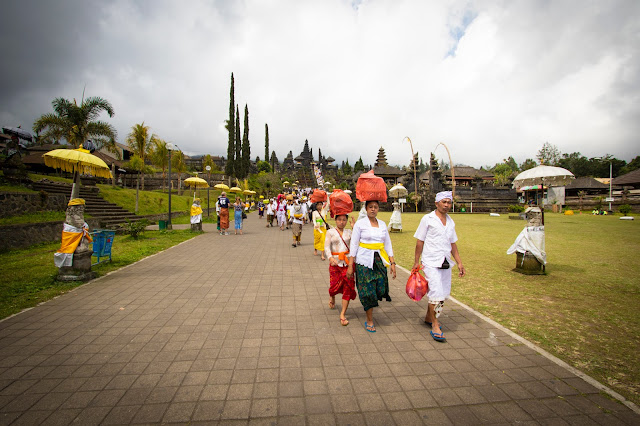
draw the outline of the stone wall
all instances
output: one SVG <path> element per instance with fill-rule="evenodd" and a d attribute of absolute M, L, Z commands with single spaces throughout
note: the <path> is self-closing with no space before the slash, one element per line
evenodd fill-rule
<path fill-rule="evenodd" d="M 36 244 L 54 242 L 60 242 L 63 228 L 63 221 L 47 222 L 25 224 L 7 225 L 0 226 L 0 251 L 15 249 L 26 248 Z M 94 229 L 99 226 L 95 219 L 87 219 L 90 230 Z"/>
<path fill-rule="evenodd" d="M 39 193 L 0 193 L 0 217 L 8 217 L 32 212 L 45 211 L 65 211 L 67 204 L 66 197 L 61 194 L 50 194 L 42 191 Z"/>

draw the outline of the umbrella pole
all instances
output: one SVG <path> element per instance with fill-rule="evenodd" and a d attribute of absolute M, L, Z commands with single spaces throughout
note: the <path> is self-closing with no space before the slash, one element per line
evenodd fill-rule
<path fill-rule="evenodd" d="M 79 197 L 79 191 L 80 187 L 79 178 L 79 173 L 77 169 L 75 169 L 73 175 L 73 182 L 72 186 L 71 199 L 74 199 Z"/>

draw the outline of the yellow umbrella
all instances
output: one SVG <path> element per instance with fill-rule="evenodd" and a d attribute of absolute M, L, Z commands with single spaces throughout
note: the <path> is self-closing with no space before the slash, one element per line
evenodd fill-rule
<path fill-rule="evenodd" d="M 260 199 L 264 199 L 264 196 L 262 195 L 259 196 Z"/>
<path fill-rule="evenodd" d="M 242 189 L 238 187 L 234 186 L 234 187 L 229 188 L 229 192 L 236 193 L 242 192 Z"/>
<path fill-rule="evenodd" d="M 80 148 L 78 149 L 56 149 L 48 152 L 43 155 L 44 161 L 46 166 L 73 173 L 73 185 L 71 194 L 71 198 L 78 195 L 79 188 L 79 175 L 83 174 L 107 178 L 112 178 L 111 171 L 105 162 L 97 156 L 93 155 L 87 150 Z"/>
<path fill-rule="evenodd" d="M 220 183 L 221 184 L 217 184 L 213 187 L 216 189 L 219 189 L 225 191 L 229 190 L 229 188 L 226 184 Z"/>
<path fill-rule="evenodd" d="M 88 150 L 80 149 L 55 149 L 44 154 L 43 157 L 46 166 L 62 170 L 68 172 L 83 174 L 107 178 L 112 178 L 111 172 L 108 165 L 100 158 L 92 154 Z"/>
<path fill-rule="evenodd" d="M 248 190 L 244 190 L 243 193 L 246 195 L 250 195 L 254 192 L 253 191 L 246 189 Z"/>
<path fill-rule="evenodd" d="M 210 186 L 208 184 L 204 179 L 196 177 L 192 177 L 184 180 L 184 183 L 189 186 L 192 186 L 196 188 L 206 188 Z"/>
<path fill-rule="evenodd" d="M 283 185 L 288 185 L 291 183 L 289 181 L 285 181 L 284 180 Z"/>
<path fill-rule="evenodd" d="M 209 185 L 204 179 L 196 177 L 192 177 L 184 180 L 185 184 L 190 187 L 194 187 L 194 201 L 195 199 L 196 193 L 195 189 L 198 188 L 207 188 L 210 186 Z"/>

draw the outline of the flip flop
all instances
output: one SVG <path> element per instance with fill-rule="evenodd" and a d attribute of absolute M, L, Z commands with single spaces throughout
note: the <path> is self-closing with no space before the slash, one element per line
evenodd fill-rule
<path fill-rule="evenodd" d="M 442 332 L 438 333 L 434 333 L 433 331 L 430 331 L 430 333 L 433 339 L 439 342 L 446 342 L 446 338 L 445 338 L 443 333 Z"/>
<path fill-rule="evenodd" d="M 375 326 L 373 324 L 369 325 L 365 320 L 365 330 L 368 332 L 375 333 L 376 331 Z"/>
<path fill-rule="evenodd" d="M 340 318 L 341 325 L 343 326 L 347 326 L 349 323 L 349 321 L 345 318 Z"/>
<path fill-rule="evenodd" d="M 334 309 L 335 307 L 335 302 L 333 302 L 329 301 L 329 307 L 330 309 Z"/>

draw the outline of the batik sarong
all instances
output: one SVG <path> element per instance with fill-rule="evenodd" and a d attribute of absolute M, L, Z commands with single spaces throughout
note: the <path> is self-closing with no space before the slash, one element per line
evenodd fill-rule
<path fill-rule="evenodd" d="M 355 263 L 356 281 L 356 285 L 359 298 L 365 311 L 371 308 L 379 306 L 378 302 L 384 298 L 387 301 L 391 301 L 389 294 L 389 285 L 388 281 L 387 270 L 379 254 L 376 252 L 374 256 L 373 270 L 368 267 Z"/>
<path fill-rule="evenodd" d="M 335 265 L 329 265 L 330 281 L 330 285 L 329 292 L 330 296 L 334 296 L 338 294 L 342 294 L 342 300 L 354 300 L 356 296 L 355 281 L 353 277 L 349 279 L 346 274 L 348 268 Z"/>

